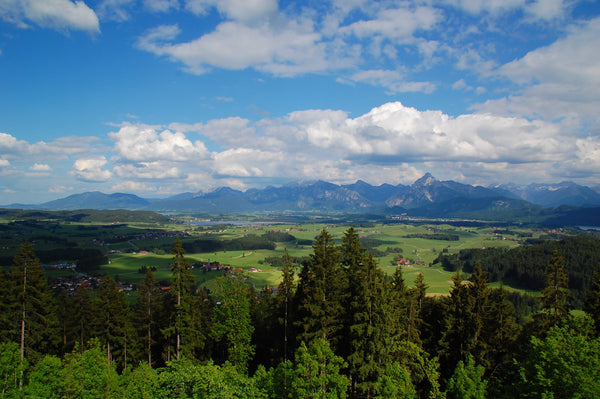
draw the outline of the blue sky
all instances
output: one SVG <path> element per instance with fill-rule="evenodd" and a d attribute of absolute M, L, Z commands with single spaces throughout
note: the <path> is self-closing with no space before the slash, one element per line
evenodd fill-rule
<path fill-rule="evenodd" d="M 575 181 L 589 186 L 600 185 L 600 5 L 597 1 L 545 0 L 300 1 L 254 0 L 0 0 L 0 204 L 38 203 L 85 191 L 126 192 L 146 197 L 162 197 L 183 192 L 209 191 L 224 185 L 243 190 L 301 180 L 321 179 L 342 184 L 363 180 L 373 184 L 410 184 L 428 171 L 438 178 L 479 184 Z"/>

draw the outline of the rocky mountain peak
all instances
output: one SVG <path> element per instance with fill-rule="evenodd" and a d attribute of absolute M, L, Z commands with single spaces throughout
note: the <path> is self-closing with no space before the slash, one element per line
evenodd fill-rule
<path fill-rule="evenodd" d="M 416 181 L 413 185 L 416 186 L 429 186 L 436 182 L 437 180 L 436 178 L 429 173 L 426 173 L 425 175 Z"/>

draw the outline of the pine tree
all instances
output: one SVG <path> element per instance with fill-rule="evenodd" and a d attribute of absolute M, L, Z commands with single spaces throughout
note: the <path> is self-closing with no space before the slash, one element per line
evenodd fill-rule
<path fill-rule="evenodd" d="M 82 284 L 77 289 L 72 298 L 67 299 L 66 305 L 70 306 L 71 311 L 65 314 L 66 319 L 65 322 L 67 330 L 67 336 L 65 348 L 65 352 L 70 352 L 73 348 L 77 346 L 82 354 L 88 341 L 92 338 L 98 336 L 101 332 L 100 301 L 92 299 L 89 292 L 88 287 Z"/>
<path fill-rule="evenodd" d="M 55 302 L 49 285 L 45 277 L 44 271 L 39 260 L 35 255 L 32 245 L 27 242 L 20 249 L 14 260 L 14 264 L 9 277 L 9 290 L 13 303 L 11 320 L 18 320 L 18 330 L 12 334 L 12 340 L 20 342 L 21 360 L 25 357 L 34 362 L 46 353 L 55 353 L 60 340 L 60 334 Z"/>
<path fill-rule="evenodd" d="M 473 351 L 475 341 L 476 329 L 476 324 L 473 312 L 473 298 L 470 294 L 468 286 L 463 281 L 460 270 L 458 270 L 453 277 L 453 287 L 450 294 L 449 315 L 449 325 L 443 337 L 441 359 L 443 375 L 449 376 L 454 370 L 459 361 L 466 361 L 467 356 Z"/>
<path fill-rule="evenodd" d="M 332 236 L 324 229 L 313 244 L 313 252 L 310 256 L 310 260 L 304 263 L 300 275 L 300 281 L 297 293 L 297 298 L 299 318 L 295 321 L 300 330 L 298 341 L 310 343 L 313 339 L 320 338 L 325 339 L 337 352 L 342 332 L 344 316 L 344 299 L 347 293 L 347 285 L 344 271 L 341 266 L 339 253 Z"/>
<path fill-rule="evenodd" d="M 228 355 L 227 360 L 233 364 L 242 373 L 246 373 L 248 364 L 255 352 L 255 348 L 252 344 L 252 338 L 254 327 L 251 322 L 250 305 L 250 288 L 245 275 L 242 271 L 231 270 L 226 276 L 218 278 L 215 283 L 215 289 L 214 293 L 220 303 L 215 311 L 215 328 L 220 339 L 225 341 L 228 348 Z"/>
<path fill-rule="evenodd" d="M 98 290 L 100 322 L 100 336 L 105 346 L 107 359 L 109 363 L 115 361 L 118 366 L 122 369 L 126 367 L 128 361 L 127 356 L 128 335 L 127 337 L 128 309 L 125 294 L 117 286 L 116 282 L 111 276 L 107 275 L 104 279 Z"/>
<path fill-rule="evenodd" d="M 289 254 L 286 247 L 282 260 L 283 265 L 281 282 L 278 287 L 276 298 L 279 317 L 279 323 L 283 328 L 283 361 L 287 363 L 290 346 L 291 337 L 293 337 L 293 326 L 292 322 L 293 318 L 293 298 L 296 290 L 296 286 L 294 274 L 295 269 L 292 257 Z"/>
<path fill-rule="evenodd" d="M 0 342 L 16 341 L 14 338 L 14 331 L 17 331 L 18 325 L 14 323 L 15 321 L 11 315 L 13 312 L 13 308 L 19 304 L 16 304 L 12 295 L 8 277 L 3 268 L 0 268 Z"/>
<path fill-rule="evenodd" d="M 591 284 L 586 294 L 585 300 L 582 309 L 587 313 L 588 313 L 594 322 L 596 336 L 600 336 L 600 269 L 597 269 L 594 274 Z"/>
<path fill-rule="evenodd" d="M 485 358 L 489 348 L 489 344 L 482 335 L 484 327 L 489 318 L 489 300 L 490 290 L 487 283 L 487 280 L 482 270 L 481 262 L 478 261 L 474 270 L 470 277 L 469 292 L 471 297 L 472 309 L 472 317 L 474 325 L 473 350 L 474 361 L 479 365 L 486 366 Z"/>
<path fill-rule="evenodd" d="M 391 313 L 387 305 L 390 303 L 389 288 L 385 277 L 371 254 L 367 255 L 365 249 L 361 247 L 359 237 L 351 227 L 346 233 L 342 241 L 341 251 L 342 255 L 342 263 L 346 268 L 349 284 L 349 298 L 346 310 L 347 314 L 346 319 L 348 324 L 350 349 L 348 360 L 352 384 L 351 388 L 352 392 L 360 391 L 363 396 L 372 397 L 377 380 L 382 369 L 387 362 L 391 339 L 393 335 L 391 328 L 393 324 L 389 317 Z"/>
<path fill-rule="evenodd" d="M 486 372 L 489 377 L 489 387 L 488 391 L 491 397 L 495 397 L 504 391 L 505 386 L 511 383 L 509 379 L 514 370 L 514 363 L 515 353 L 518 353 L 517 348 L 517 343 L 520 333 L 520 328 L 516 320 L 516 314 L 514 306 L 507 298 L 506 290 L 501 286 L 497 289 L 491 290 L 489 298 L 489 311 L 484 322 L 484 326 L 481 332 L 481 339 L 486 342 L 488 346 L 488 350 L 485 357 Z"/>
<path fill-rule="evenodd" d="M 571 296 L 568 287 L 568 278 L 564 269 L 564 260 L 557 250 L 555 249 L 550 263 L 548 264 L 546 286 L 542 291 L 542 311 L 545 315 L 547 326 L 553 326 L 562 325 L 564 321 L 568 318 L 570 307 L 568 302 Z"/>
<path fill-rule="evenodd" d="M 191 313 L 191 295 L 192 285 L 194 278 L 191 273 L 191 266 L 189 262 L 185 257 L 185 251 L 179 238 L 178 238 L 171 252 L 173 256 L 171 264 L 172 277 L 170 293 L 175 299 L 175 318 L 174 323 L 168 331 L 169 335 L 174 335 L 175 339 L 175 351 L 176 359 L 179 360 L 181 356 L 182 340 L 190 338 L 185 335 L 191 333 L 190 328 L 191 323 L 190 319 Z"/>
<path fill-rule="evenodd" d="M 160 311 L 160 307 L 162 303 L 160 289 L 152 271 L 148 269 L 144 279 L 140 285 L 137 300 L 133 309 L 133 320 L 138 337 L 138 339 L 142 344 L 142 352 L 149 365 L 153 366 L 153 355 L 156 351 L 156 344 L 158 341 L 160 333 L 159 319 Z"/>
<path fill-rule="evenodd" d="M 424 302 L 426 297 L 426 292 L 429 286 L 424 282 L 424 277 L 422 273 L 418 273 L 415 279 L 415 287 L 409 291 L 405 301 L 406 313 L 406 334 L 405 339 L 418 345 L 421 345 L 420 331 L 423 321 L 421 315 Z"/>

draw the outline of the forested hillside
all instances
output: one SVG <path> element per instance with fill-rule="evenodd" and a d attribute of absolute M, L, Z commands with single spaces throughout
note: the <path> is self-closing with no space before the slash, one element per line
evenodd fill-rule
<path fill-rule="evenodd" d="M 465 398 L 570 397 L 593 398 L 600 396 L 600 274 L 597 270 L 583 300 L 584 315 L 572 316 L 569 283 L 576 261 L 568 253 L 597 243 L 563 241 L 554 246 L 544 266 L 545 280 L 538 305 L 531 314 L 531 298 L 488 286 L 486 258 L 471 258 L 469 277 L 457 270 L 449 296 L 427 296 L 427 283 L 419 273 L 413 289 L 408 287 L 399 267 L 389 279 L 362 244 L 356 231 L 349 227 L 339 245 L 325 229 L 315 238 L 309 258 L 297 265 L 286 251 L 281 261 L 282 279 L 277 289 L 256 291 L 242 271 L 233 268 L 217 279 L 210 291 L 197 286 L 180 240 L 173 245 L 170 289 L 161 289 L 149 268 L 132 304 L 112 277 L 106 275 L 96 292 L 83 283 L 72 296 L 51 289 L 31 244 L 23 245 L 9 272 L 0 274 L 0 396 L 5 397 L 128 398 L 396 398 Z"/>
<path fill-rule="evenodd" d="M 536 291 L 543 289 L 546 283 L 547 267 L 552 258 L 554 251 L 558 251 L 564 261 L 564 266 L 569 278 L 568 287 L 571 291 L 574 306 L 580 307 L 584 299 L 585 293 L 589 287 L 595 270 L 600 266 L 600 241 L 596 238 L 579 236 L 565 237 L 558 241 L 546 240 L 510 249 L 506 248 L 465 249 L 456 254 L 441 254 L 438 259 L 446 270 L 454 271 L 460 269 L 467 273 L 471 273 L 477 262 L 481 262 L 483 270 L 487 275 L 490 281 L 503 281 L 513 286 Z"/>

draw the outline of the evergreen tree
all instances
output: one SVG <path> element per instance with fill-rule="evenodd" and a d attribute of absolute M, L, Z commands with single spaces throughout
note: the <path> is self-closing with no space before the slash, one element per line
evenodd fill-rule
<path fill-rule="evenodd" d="M 423 322 L 421 315 L 422 310 L 425 299 L 428 286 L 424 281 L 424 277 L 422 273 L 418 273 L 415 279 L 415 288 L 409 291 L 406 300 L 406 311 L 407 315 L 406 320 L 406 334 L 405 339 L 411 342 L 421 345 L 420 332 L 421 326 Z"/>
<path fill-rule="evenodd" d="M 542 291 L 542 312 L 544 313 L 546 322 L 548 326 L 553 326 L 560 325 L 565 321 L 569 314 L 570 307 L 568 302 L 570 298 L 570 293 L 568 287 L 568 278 L 564 269 L 564 262 L 562 257 L 555 248 L 550 264 L 548 264 L 546 286 Z"/>
<path fill-rule="evenodd" d="M 321 338 L 329 342 L 332 347 L 336 349 L 341 337 L 345 313 L 343 301 L 347 294 L 347 285 L 344 271 L 341 266 L 339 252 L 332 237 L 326 230 L 322 230 L 313 245 L 313 252 L 310 256 L 310 260 L 304 263 L 301 272 L 297 295 L 299 317 L 296 321 L 296 325 L 300 330 L 298 341 L 310 342 L 314 339 Z"/>
<path fill-rule="evenodd" d="M 16 343 L 15 333 L 18 329 L 18 325 L 12 316 L 14 313 L 14 308 L 19 305 L 15 302 L 11 292 L 11 287 L 9 283 L 8 278 L 3 268 L 0 268 L 0 342 L 15 341 Z"/>
<path fill-rule="evenodd" d="M 280 355 L 284 343 L 279 341 L 282 336 L 282 331 L 279 327 L 277 299 L 267 286 L 255 295 L 251 293 L 249 298 L 251 302 L 251 321 L 254 328 L 252 339 L 252 343 L 255 348 L 255 355 L 253 358 L 253 369 L 261 365 L 268 367 L 274 366 L 280 362 Z"/>
<path fill-rule="evenodd" d="M 586 294 L 582 309 L 591 317 L 594 322 L 596 336 L 600 336 L 600 269 L 597 269 L 594 274 L 594 276 L 590 286 Z"/>
<path fill-rule="evenodd" d="M 252 338 L 254 327 L 251 322 L 250 305 L 250 288 L 246 277 L 242 271 L 231 270 L 225 277 L 219 277 L 215 283 L 215 290 L 214 294 L 218 299 L 220 303 L 215 310 L 215 326 L 216 334 L 218 338 L 225 341 L 228 353 L 227 360 L 233 364 L 241 373 L 246 373 L 248 364 L 255 352 L 255 348 L 252 344 Z"/>
<path fill-rule="evenodd" d="M 352 392 L 360 391 L 363 396 L 372 397 L 375 384 L 382 367 L 388 361 L 389 342 L 389 321 L 383 312 L 388 310 L 384 304 L 389 302 L 388 292 L 384 276 L 371 254 L 367 255 L 364 249 L 360 245 L 359 237 L 351 227 L 346 233 L 342 241 L 341 251 L 342 255 L 342 263 L 347 269 L 349 284 L 349 297 L 346 316 L 349 327 L 350 352 L 348 358 L 352 384 L 351 388 Z"/>
<path fill-rule="evenodd" d="M 468 285 L 464 284 L 460 271 L 458 269 L 453 278 L 453 287 L 450 294 L 449 313 L 449 325 L 443 337 L 441 359 L 443 375 L 449 377 L 454 370 L 459 361 L 466 361 L 467 356 L 473 351 L 475 345 L 476 325 L 473 310 L 473 298 L 470 294 Z"/>
<path fill-rule="evenodd" d="M 127 356 L 127 346 L 132 337 L 127 337 L 127 323 L 129 322 L 128 311 L 125 294 L 120 290 L 115 281 L 111 276 L 107 275 L 104 279 L 98 290 L 100 322 L 100 332 L 99 336 L 105 345 L 107 359 L 109 363 L 115 362 L 121 370 L 126 367 L 128 361 Z"/>
<path fill-rule="evenodd" d="M 77 346 L 82 354 L 88 341 L 93 337 L 98 336 L 101 332 L 101 313 L 99 301 L 92 299 L 89 292 L 88 287 L 82 284 L 76 290 L 72 298 L 67 298 L 65 305 L 70 306 L 70 312 L 65 312 L 65 322 L 67 330 L 67 337 L 64 351 L 68 352 Z"/>
<path fill-rule="evenodd" d="M 56 349 L 60 341 L 60 334 L 56 307 L 51 289 L 45 277 L 44 271 L 39 260 L 35 255 L 32 245 L 27 242 L 20 249 L 14 260 L 9 279 L 9 288 L 13 303 L 10 319 L 18 322 L 18 332 L 13 330 L 12 339 L 20 343 L 21 359 L 25 357 L 34 362 L 44 354 L 57 353 Z M 12 320 L 9 325 L 15 326 Z"/>
<path fill-rule="evenodd" d="M 479 365 L 486 366 L 485 358 L 489 349 L 490 342 L 486 341 L 482 333 L 486 323 L 489 318 L 489 296 L 490 292 L 485 275 L 482 271 L 482 263 L 478 261 L 472 274 L 469 279 L 469 294 L 471 298 L 473 329 L 473 348 L 472 352 L 475 362 Z"/>
<path fill-rule="evenodd" d="M 289 350 L 295 346 L 289 344 L 293 342 L 293 311 L 293 300 L 296 289 L 295 276 L 295 267 L 293 261 L 286 248 L 282 260 L 283 265 L 282 272 L 282 279 L 278 287 L 276 298 L 279 318 L 278 320 L 279 324 L 283 329 L 283 343 L 282 358 L 285 363 L 288 360 Z"/>
<path fill-rule="evenodd" d="M 137 334 L 138 339 L 142 344 L 141 346 L 144 360 L 152 367 L 154 360 L 158 359 L 156 355 L 157 351 L 156 345 L 160 337 L 160 307 L 162 303 L 160 288 L 156 280 L 152 271 L 148 268 L 144 279 L 139 287 L 138 297 L 133 309 L 133 321 Z"/>
<path fill-rule="evenodd" d="M 164 332 L 169 336 L 174 336 L 175 340 L 175 353 L 176 359 L 181 359 L 182 341 L 187 340 L 193 332 L 191 317 L 191 295 L 192 285 L 194 278 L 191 273 L 191 266 L 189 262 L 185 257 L 185 251 L 179 238 L 178 238 L 171 252 L 173 256 L 171 264 L 172 277 L 170 293 L 173 297 L 175 301 L 175 319 L 173 325 Z M 185 346 L 189 347 L 189 345 L 183 344 Z"/>
<path fill-rule="evenodd" d="M 514 306 L 507 298 L 507 294 L 502 285 L 497 289 L 491 290 L 489 298 L 490 309 L 484 322 L 484 326 L 481 333 L 481 339 L 488 343 L 488 351 L 485 358 L 488 380 L 489 380 L 488 391 L 490 397 L 499 397 L 501 393 L 505 392 L 505 387 L 510 384 L 510 380 L 513 376 L 514 370 L 514 364 L 513 360 L 518 352 L 517 345 L 520 333 L 520 327 L 516 320 L 516 314 Z"/>

